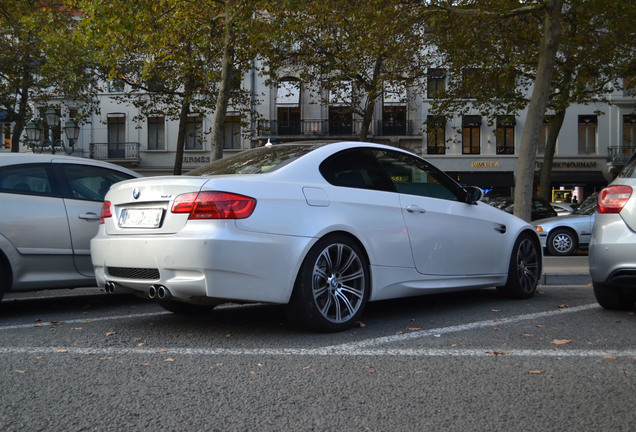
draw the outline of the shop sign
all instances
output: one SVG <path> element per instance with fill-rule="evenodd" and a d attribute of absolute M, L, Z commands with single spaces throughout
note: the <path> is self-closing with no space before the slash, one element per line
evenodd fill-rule
<path fill-rule="evenodd" d="M 597 167 L 597 161 L 556 161 L 552 163 L 552 168 L 563 169 L 573 169 L 590 168 L 592 169 Z M 542 169 L 543 165 L 543 161 L 536 161 L 535 165 L 537 169 Z"/>
<path fill-rule="evenodd" d="M 485 161 L 481 162 L 479 161 L 475 161 L 473 162 L 472 163 L 472 167 L 475 168 L 483 168 L 500 167 L 500 163 L 496 161 Z"/>
<path fill-rule="evenodd" d="M 183 163 L 210 163 L 210 156 L 184 156 L 183 159 Z"/>

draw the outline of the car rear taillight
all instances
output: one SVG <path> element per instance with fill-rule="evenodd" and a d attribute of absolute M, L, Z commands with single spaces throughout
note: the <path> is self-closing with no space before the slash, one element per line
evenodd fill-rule
<path fill-rule="evenodd" d="M 105 201 L 102 206 L 100 217 L 100 224 L 104 224 L 105 223 L 105 219 L 112 217 L 111 203 L 109 201 Z"/>
<path fill-rule="evenodd" d="M 600 192 L 597 203 L 597 212 L 605 214 L 614 213 L 620 213 L 620 212 L 630 198 L 633 190 L 630 186 L 624 185 L 613 185 L 605 188 Z"/>
<path fill-rule="evenodd" d="M 175 200 L 172 207 L 172 213 L 180 214 L 189 213 L 189 219 L 243 219 L 248 217 L 253 213 L 257 201 L 253 198 L 233 193 L 213 191 L 207 191 L 198 193 L 190 193 L 179 195 Z"/>

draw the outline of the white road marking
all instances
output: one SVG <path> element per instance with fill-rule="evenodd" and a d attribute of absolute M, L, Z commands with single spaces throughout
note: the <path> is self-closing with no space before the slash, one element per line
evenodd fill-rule
<path fill-rule="evenodd" d="M 382 348 L 382 345 L 397 343 L 417 338 L 438 337 L 447 334 L 485 328 L 497 327 L 518 322 L 550 317 L 593 309 L 601 307 L 597 303 L 491 320 L 470 323 L 433 329 L 412 331 L 407 333 L 371 339 L 359 342 L 314 348 L 264 348 L 242 349 L 207 348 L 140 348 L 110 347 L 106 348 L 92 347 L 85 348 L 75 347 L 0 347 L 0 354 L 24 354 L 31 355 L 46 354 L 91 355 L 113 356 L 122 355 L 152 355 L 217 356 L 221 355 L 232 356 L 250 355 L 281 356 L 409 356 L 434 357 L 440 356 L 481 357 L 495 356 L 536 357 L 596 357 L 603 358 L 636 357 L 636 349 L 616 350 L 587 350 L 556 348 L 552 350 L 532 350 L 518 349 L 502 350 L 490 348 L 478 348 L 436 349 L 422 348 L 418 349 Z M 72 324 L 102 321 L 153 317 L 168 314 L 163 312 L 124 315 L 95 318 L 85 318 L 65 321 L 61 324 Z M 32 328 L 34 324 L 0 327 L 1 330 Z M 57 323 L 37 323 L 43 326 L 60 325 Z"/>
<path fill-rule="evenodd" d="M 609 358 L 632 357 L 636 358 L 636 350 L 581 350 L 575 349 L 567 350 L 563 349 L 545 350 L 494 350 L 489 348 L 451 349 L 393 349 L 389 348 L 369 349 L 344 349 L 324 348 L 304 349 L 282 348 L 231 349 L 215 348 L 127 348 L 119 347 L 100 348 L 94 347 L 90 348 L 68 347 L 64 348 L 52 347 L 18 347 L 4 348 L 0 347 L 0 355 L 16 354 L 39 355 L 49 354 L 70 355 L 89 355 L 110 356 L 131 355 L 154 356 L 158 355 L 167 356 L 243 356 L 247 355 L 258 356 L 380 356 L 404 356 L 427 357 L 452 356 L 459 357 L 492 357 L 503 356 L 526 357 L 556 357 L 560 358 L 571 357 L 605 357 Z"/>

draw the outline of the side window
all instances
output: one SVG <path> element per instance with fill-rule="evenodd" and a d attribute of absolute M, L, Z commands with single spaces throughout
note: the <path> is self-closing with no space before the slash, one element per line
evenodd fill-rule
<path fill-rule="evenodd" d="M 70 187 L 70 197 L 76 199 L 94 201 L 103 201 L 106 194 L 112 184 L 128 179 L 133 178 L 127 174 L 106 168 L 80 164 L 75 165 L 69 164 L 63 164 L 62 169 Z"/>
<path fill-rule="evenodd" d="M 324 178 L 330 183 L 336 186 L 394 192 L 395 190 L 386 172 L 379 163 L 370 149 L 353 149 L 340 152 L 330 157 L 321 164 L 319 169 Z"/>
<path fill-rule="evenodd" d="M 377 158 L 389 174 L 396 190 L 400 193 L 457 201 L 462 200 L 465 194 L 460 186 L 445 174 L 422 159 L 406 154 L 398 152 L 380 150 L 377 153 Z"/>
<path fill-rule="evenodd" d="M 51 181 L 51 172 L 49 164 L 23 164 L 23 165 L 0 167 L 0 192 L 12 193 L 28 195 L 53 196 L 60 196 L 59 191 L 56 184 Z"/>

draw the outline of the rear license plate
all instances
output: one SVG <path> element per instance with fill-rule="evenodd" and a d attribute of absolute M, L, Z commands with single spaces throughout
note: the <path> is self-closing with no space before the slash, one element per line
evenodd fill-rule
<path fill-rule="evenodd" d="M 131 209 L 122 209 L 119 219 L 119 226 L 125 228 L 157 228 L 161 225 L 164 209 L 160 208 L 135 208 Z"/>

